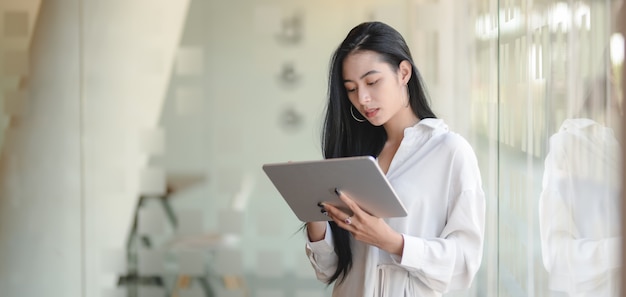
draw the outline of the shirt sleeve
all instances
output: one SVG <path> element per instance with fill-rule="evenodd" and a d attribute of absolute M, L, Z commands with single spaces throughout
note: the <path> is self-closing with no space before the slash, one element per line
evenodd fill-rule
<path fill-rule="evenodd" d="M 334 251 L 334 241 L 332 235 L 332 231 L 328 223 L 326 225 L 326 230 L 324 239 L 312 243 L 306 235 L 306 239 L 305 252 L 316 273 L 318 280 L 325 282 L 335 273 L 337 266 L 337 256 Z"/>
<path fill-rule="evenodd" d="M 403 253 L 401 257 L 395 256 L 391 257 L 395 262 L 432 289 L 441 292 L 469 288 L 480 265 L 482 258 L 485 222 L 485 195 L 482 189 L 480 173 L 475 156 L 469 145 L 465 144 L 455 154 L 451 169 L 450 193 L 445 227 L 437 238 L 424 238 L 403 234 L 404 240 Z"/>

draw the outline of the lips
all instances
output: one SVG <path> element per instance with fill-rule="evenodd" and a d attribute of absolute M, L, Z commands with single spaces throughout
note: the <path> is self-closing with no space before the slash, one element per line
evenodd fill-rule
<path fill-rule="evenodd" d="M 377 108 L 369 108 L 371 109 L 367 109 L 364 111 L 364 115 L 368 118 L 371 118 L 375 116 L 378 112 L 380 110 Z"/>

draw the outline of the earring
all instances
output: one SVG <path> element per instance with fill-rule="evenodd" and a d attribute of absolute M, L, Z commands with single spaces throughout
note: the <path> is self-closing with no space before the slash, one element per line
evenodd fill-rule
<path fill-rule="evenodd" d="M 408 86 L 409 85 L 406 85 L 407 89 L 406 87 L 407 91 L 407 102 L 405 106 L 405 107 L 409 107 L 410 103 L 410 92 Z"/>
<path fill-rule="evenodd" d="M 353 112 L 353 107 L 351 104 L 350 108 L 350 112 L 354 120 L 358 122 L 365 122 L 365 119 L 360 119 L 355 116 Z"/>

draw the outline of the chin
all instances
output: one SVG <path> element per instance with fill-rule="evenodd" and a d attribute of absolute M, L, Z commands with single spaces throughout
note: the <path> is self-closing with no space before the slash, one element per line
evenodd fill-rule
<path fill-rule="evenodd" d="M 384 125 L 384 122 L 376 121 L 367 121 L 372 125 L 378 127 Z"/>

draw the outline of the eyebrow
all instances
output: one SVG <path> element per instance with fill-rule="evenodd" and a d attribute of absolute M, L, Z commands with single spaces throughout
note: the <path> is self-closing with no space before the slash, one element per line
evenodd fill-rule
<path fill-rule="evenodd" d="M 360 77 L 360 79 L 362 79 L 367 76 L 372 74 L 379 73 L 380 73 L 379 71 L 375 70 L 371 70 L 367 72 Z M 344 83 L 349 82 L 353 82 L 350 80 L 345 80 L 343 81 Z"/>

